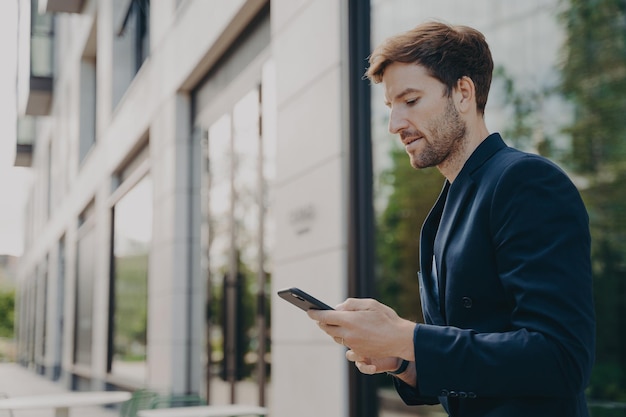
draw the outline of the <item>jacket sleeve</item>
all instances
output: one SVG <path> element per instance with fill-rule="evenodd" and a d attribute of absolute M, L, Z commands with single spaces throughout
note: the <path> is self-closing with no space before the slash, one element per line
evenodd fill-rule
<path fill-rule="evenodd" d="M 398 378 L 392 377 L 393 383 L 396 390 L 402 400 L 408 405 L 433 405 L 441 403 L 437 396 L 421 396 L 418 384 L 415 388 Z M 411 365 L 415 367 L 415 364 Z M 415 330 L 414 333 L 415 336 Z"/>
<path fill-rule="evenodd" d="M 492 333 L 454 327 L 417 324 L 414 336 L 414 343 L 419 392 L 415 392 L 416 399 L 422 397 L 459 395 L 472 397 L 572 397 L 583 391 L 588 382 L 593 361 L 595 325 L 592 290 L 588 217 L 578 191 L 564 173 L 549 161 L 533 156 L 526 156 L 506 167 L 494 183 L 489 204 L 489 227 L 497 265 L 497 273 L 511 308 L 509 329 Z"/>

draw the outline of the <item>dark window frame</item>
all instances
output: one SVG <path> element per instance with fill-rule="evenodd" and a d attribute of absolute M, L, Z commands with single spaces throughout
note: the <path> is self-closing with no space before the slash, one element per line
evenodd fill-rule
<path fill-rule="evenodd" d="M 374 238 L 375 228 L 373 198 L 373 176 L 371 130 L 371 92 L 369 82 L 362 77 L 370 53 L 371 11 L 370 0 L 349 0 L 348 9 L 349 29 L 349 102 L 350 114 L 349 118 L 350 136 L 349 168 L 348 247 L 348 294 L 352 297 L 374 297 Z M 349 366 L 349 417 L 376 417 L 378 413 L 377 386 L 374 380 L 360 373 L 354 366 Z"/>

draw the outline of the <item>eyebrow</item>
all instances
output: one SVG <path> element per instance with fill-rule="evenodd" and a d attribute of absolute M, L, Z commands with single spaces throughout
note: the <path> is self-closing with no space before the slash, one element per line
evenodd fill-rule
<path fill-rule="evenodd" d="M 400 99 L 409 94 L 416 93 L 421 93 L 424 91 L 419 89 L 408 87 L 396 95 L 392 100 L 396 100 Z M 389 100 L 385 99 L 385 104 L 386 106 L 390 106 L 391 102 Z"/>

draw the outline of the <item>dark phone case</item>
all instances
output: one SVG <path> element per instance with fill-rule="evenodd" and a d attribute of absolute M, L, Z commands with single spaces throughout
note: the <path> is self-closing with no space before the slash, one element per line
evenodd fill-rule
<path fill-rule="evenodd" d="M 314 297 L 303 291 L 297 288 L 291 288 L 278 291 L 278 295 L 282 298 L 305 311 L 310 309 L 325 310 L 333 310 L 333 308 L 322 302 Z"/>

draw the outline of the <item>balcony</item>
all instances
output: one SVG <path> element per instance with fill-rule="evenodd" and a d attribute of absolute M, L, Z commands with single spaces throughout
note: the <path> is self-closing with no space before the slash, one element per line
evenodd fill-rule
<path fill-rule="evenodd" d="M 83 7 L 84 0 L 39 0 L 39 13 L 54 13 L 58 12 L 63 13 L 80 13 Z"/>
<path fill-rule="evenodd" d="M 31 116 L 23 116 L 18 118 L 17 123 L 17 135 L 16 152 L 14 166 L 21 167 L 28 167 L 32 166 L 32 160 L 33 148 L 35 137 L 35 118 Z"/>

